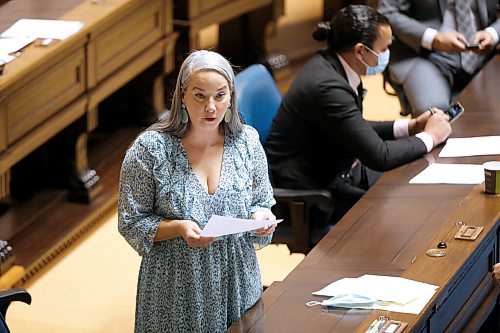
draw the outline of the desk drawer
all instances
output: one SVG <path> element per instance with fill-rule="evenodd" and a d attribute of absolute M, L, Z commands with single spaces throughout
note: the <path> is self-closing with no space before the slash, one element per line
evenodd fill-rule
<path fill-rule="evenodd" d="M 202 0 L 191 0 L 190 3 L 191 3 L 190 7 L 191 11 L 190 16 L 193 17 L 198 15 L 202 15 L 207 12 L 216 7 L 222 5 L 224 5 L 233 1 L 234 0 L 208 0 L 210 1 Z"/>
<path fill-rule="evenodd" d="M 96 32 L 95 36 L 91 36 L 91 43 L 89 49 L 91 78 L 90 87 L 104 79 L 155 43 L 160 41 L 162 37 L 162 23 L 165 18 L 165 14 L 162 10 L 162 3 L 158 0 L 152 0 L 150 1 L 137 1 L 137 6 L 131 8 L 111 22 L 101 30 Z"/>
<path fill-rule="evenodd" d="M 79 50 L 70 54 L 58 62 L 45 72 L 37 76 L 31 81 L 27 83 L 8 97 L 6 101 L 7 144 L 10 145 L 35 128 L 60 110 L 60 109 L 74 100 L 85 91 L 85 61 L 83 52 Z"/>
<path fill-rule="evenodd" d="M 437 305 L 437 310 L 430 318 L 429 323 L 428 332 L 442 333 L 448 330 L 456 331 L 456 328 L 448 327 L 451 321 L 465 304 L 485 277 L 491 274 L 490 269 L 493 261 L 497 256 L 495 252 L 497 243 L 496 232 L 490 234 L 489 239 L 484 247 L 477 250 L 468 260 L 452 282 L 447 291 L 448 296 L 441 304 Z M 469 313 L 472 317 L 473 312 L 469 311 Z"/>

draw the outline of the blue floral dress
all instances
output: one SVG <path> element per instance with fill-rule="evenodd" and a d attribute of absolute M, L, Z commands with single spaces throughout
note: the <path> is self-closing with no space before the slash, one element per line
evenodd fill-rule
<path fill-rule="evenodd" d="M 195 221 L 202 229 L 213 214 L 243 218 L 248 218 L 258 209 L 269 209 L 275 203 L 268 175 L 267 161 L 256 131 L 247 125 L 241 133 L 225 136 L 222 167 L 220 181 L 214 194 L 210 195 L 200 183 L 192 169 L 181 141 L 171 135 L 154 131 L 147 131 L 140 134 L 127 152 L 122 165 L 120 180 L 118 227 L 121 234 L 142 257 L 139 275 L 136 304 L 135 332 L 223 332 L 262 296 L 262 283 L 254 246 L 266 246 L 271 240 L 271 236 L 259 237 L 249 232 L 220 237 L 206 248 L 190 248 L 182 237 L 154 243 L 153 239 L 161 219 L 182 219 Z"/>

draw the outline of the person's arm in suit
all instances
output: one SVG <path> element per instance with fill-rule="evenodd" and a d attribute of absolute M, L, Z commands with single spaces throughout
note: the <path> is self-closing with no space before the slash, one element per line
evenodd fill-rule
<path fill-rule="evenodd" d="M 394 34 L 402 42 L 413 49 L 418 53 L 421 49 L 421 44 L 422 38 L 428 26 L 411 17 L 410 13 L 411 7 L 410 1 L 400 0 L 402 1 L 392 0 L 380 0 L 378 11 L 387 17 L 389 21 Z"/>
<path fill-rule="evenodd" d="M 417 159 L 428 151 L 422 140 L 414 136 L 395 140 L 384 140 L 380 137 L 392 137 L 393 121 L 373 123 L 373 128 L 371 123 L 363 119 L 361 112 L 356 105 L 356 97 L 350 88 L 341 83 L 330 82 L 330 84 L 321 83 L 317 93 L 318 107 L 310 110 L 311 120 L 314 124 L 330 135 L 339 143 L 370 168 L 379 171 L 386 171 Z"/>
<path fill-rule="evenodd" d="M 440 1 L 432 1 L 421 2 L 405 0 L 381 0 L 379 6 L 379 12 L 387 17 L 393 30 L 394 35 L 403 43 L 414 50 L 418 53 L 424 48 L 431 50 L 447 52 L 461 52 L 466 50 L 465 46 L 467 43 L 465 36 L 456 31 L 449 31 L 443 32 L 439 31 L 442 21 L 442 12 L 440 6 Z"/>
<path fill-rule="evenodd" d="M 489 53 L 498 43 L 500 39 L 500 21 L 497 17 L 497 12 L 496 8 L 498 1 L 496 0 L 490 0 L 478 3 L 479 7 L 479 12 L 481 16 L 480 22 L 488 23 L 480 28 L 484 29 L 477 32 L 474 38 L 474 42 L 478 43 L 481 48 L 474 51 L 481 53 Z"/>

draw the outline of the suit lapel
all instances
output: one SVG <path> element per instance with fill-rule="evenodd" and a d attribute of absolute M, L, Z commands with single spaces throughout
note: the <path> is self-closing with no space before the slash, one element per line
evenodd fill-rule
<path fill-rule="evenodd" d="M 341 74 L 345 81 L 345 86 L 349 87 L 357 101 L 358 108 L 362 111 L 362 104 L 363 98 L 365 94 L 366 93 L 364 89 L 363 89 L 361 94 L 357 94 L 352 88 L 349 83 L 345 70 L 340 61 L 336 55 L 332 55 L 328 50 L 323 50 L 322 53 L 324 57 L 332 66 L 339 74 Z M 362 87 L 362 81 L 361 83 L 361 89 Z"/>

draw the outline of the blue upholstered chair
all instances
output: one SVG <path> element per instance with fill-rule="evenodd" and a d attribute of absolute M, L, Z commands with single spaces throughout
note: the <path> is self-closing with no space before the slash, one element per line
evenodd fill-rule
<path fill-rule="evenodd" d="M 278 110 L 282 97 L 273 78 L 267 69 L 262 64 L 253 64 L 236 75 L 235 84 L 237 103 L 245 123 L 255 128 L 259 133 L 260 141 L 264 144 L 270 130 L 273 119 Z M 273 239 L 273 242 L 286 243 L 292 252 L 307 253 L 318 239 L 311 239 L 313 229 L 309 220 L 309 211 L 314 206 L 332 206 L 333 202 L 330 192 L 325 190 L 302 190 L 278 188 L 274 187 L 274 196 L 281 211 L 277 213 L 279 218 L 288 217 L 289 223 L 284 222 L 278 226 Z M 287 216 L 280 216 L 283 212 Z"/>
<path fill-rule="evenodd" d="M 11 302 L 16 301 L 20 301 L 31 305 L 31 296 L 25 289 L 19 288 L 11 289 L 3 291 L 0 291 L 0 333 L 8 333 L 10 332 L 6 323 L 5 318 L 7 310 Z"/>

